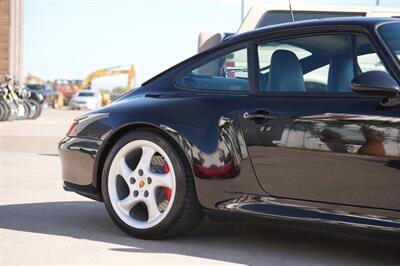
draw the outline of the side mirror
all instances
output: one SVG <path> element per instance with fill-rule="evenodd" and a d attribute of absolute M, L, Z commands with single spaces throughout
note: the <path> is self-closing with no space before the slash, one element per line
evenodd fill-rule
<path fill-rule="evenodd" d="M 383 71 L 371 71 L 361 74 L 354 78 L 351 82 L 351 87 L 353 92 L 364 95 L 376 95 L 385 96 L 386 98 L 381 101 L 381 105 L 386 106 L 394 106 L 400 104 L 400 87 L 398 83 L 387 73 Z"/>

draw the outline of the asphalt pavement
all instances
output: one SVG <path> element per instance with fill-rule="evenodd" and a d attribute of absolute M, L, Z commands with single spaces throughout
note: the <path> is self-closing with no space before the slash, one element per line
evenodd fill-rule
<path fill-rule="evenodd" d="M 65 133 L 74 118 L 83 112 L 63 110 L 45 110 L 42 116 L 36 120 L 0 122 L 0 265 L 27 264 L 31 265 L 52 264 L 64 264 L 143 265 L 147 264 L 190 265 L 198 264 L 207 265 L 227 264 L 234 265 L 379 265 L 387 264 L 400 265 L 400 242 L 391 241 L 376 237 L 364 237 L 357 234 L 290 228 L 274 224 L 221 222 L 214 222 L 206 219 L 191 233 L 183 237 L 160 241 L 149 241 L 135 239 L 123 233 L 111 222 L 102 203 L 98 203 L 62 189 L 60 164 L 57 152 L 57 143 Z"/>

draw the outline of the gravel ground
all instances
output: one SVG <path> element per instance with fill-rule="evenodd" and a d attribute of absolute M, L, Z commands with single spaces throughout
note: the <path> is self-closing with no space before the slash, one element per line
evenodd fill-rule
<path fill-rule="evenodd" d="M 109 265 L 113 264 L 126 265 L 154 264 L 183 265 L 193 264 L 212 265 L 216 264 L 267 265 L 308 265 L 335 264 L 380 265 L 385 264 L 400 265 L 400 242 L 322 231 L 316 232 L 310 230 L 287 228 L 282 226 L 250 223 L 218 223 L 205 219 L 195 231 L 185 237 L 161 241 L 147 241 L 134 239 L 121 232 L 110 220 L 102 203 L 98 203 L 69 192 L 64 192 L 61 185 L 60 164 L 57 154 L 57 143 L 65 133 L 73 118 L 82 113 L 75 111 L 66 111 L 46 110 L 38 120 L 29 121 L 0 122 L 0 265 L 27 264 L 31 265 L 46 264 L 98 264 Z"/>

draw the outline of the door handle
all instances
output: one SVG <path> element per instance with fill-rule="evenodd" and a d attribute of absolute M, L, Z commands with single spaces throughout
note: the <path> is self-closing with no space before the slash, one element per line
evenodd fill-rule
<path fill-rule="evenodd" d="M 267 120 L 274 119 L 277 117 L 272 115 L 271 115 L 269 110 L 265 109 L 258 109 L 252 112 L 246 112 L 243 114 L 243 118 L 245 119 L 252 120 Z"/>

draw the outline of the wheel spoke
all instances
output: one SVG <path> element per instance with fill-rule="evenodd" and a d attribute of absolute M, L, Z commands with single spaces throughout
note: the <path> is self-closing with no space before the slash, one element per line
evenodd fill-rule
<path fill-rule="evenodd" d="M 126 164 L 125 157 L 122 157 L 118 162 L 118 174 L 125 180 L 126 184 L 129 184 L 129 178 L 131 177 L 132 173 L 133 172 L 131 168 Z"/>
<path fill-rule="evenodd" d="M 158 208 L 158 203 L 157 205 L 156 199 L 154 193 L 147 198 L 144 199 L 144 202 L 146 205 L 148 213 L 148 221 L 151 221 L 157 218 L 161 213 Z"/>
<path fill-rule="evenodd" d="M 124 199 L 119 201 L 119 204 L 122 209 L 128 213 L 130 212 L 133 207 L 137 205 L 140 201 L 138 198 L 134 198 L 131 194 Z"/>
<path fill-rule="evenodd" d="M 138 164 L 137 169 L 144 169 L 148 171 L 150 171 L 150 168 L 151 160 L 153 156 L 156 152 L 153 148 L 149 147 L 141 147 L 142 149 L 142 154 L 140 160 Z"/>
<path fill-rule="evenodd" d="M 171 189 L 173 188 L 172 185 L 172 177 L 170 172 L 161 174 L 159 173 L 150 172 L 149 175 L 152 180 L 153 187 L 155 188 L 159 187 L 163 187 Z"/>

